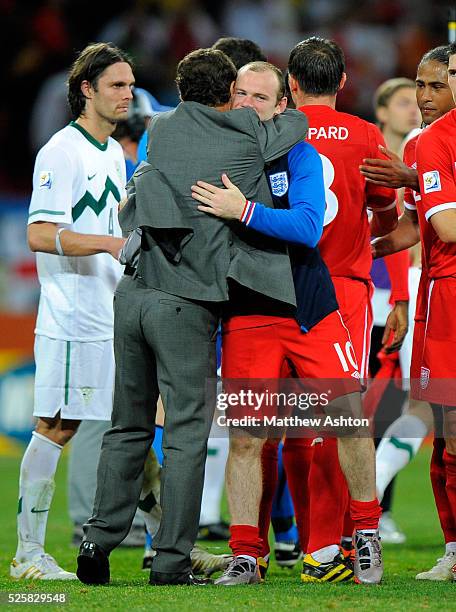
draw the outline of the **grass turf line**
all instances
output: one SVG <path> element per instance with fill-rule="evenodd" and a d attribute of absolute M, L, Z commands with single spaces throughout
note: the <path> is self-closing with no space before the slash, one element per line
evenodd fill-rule
<path fill-rule="evenodd" d="M 290 571 L 278 568 L 272 560 L 266 584 L 256 586 L 191 588 L 187 587 L 151 587 L 147 585 L 148 573 L 140 570 L 142 551 L 138 549 L 118 549 L 111 554 L 111 585 L 101 587 L 88 587 L 78 582 L 13 581 L 9 577 L 9 564 L 16 548 L 16 517 L 19 459 L 0 457 L 0 470 L 2 486 L 2 505 L 0 539 L 0 590 L 4 597 L 4 592 L 23 592 L 66 593 L 68 603 L 61 606 L 40 604 L 40 609 L 87 610 L 103 609 L 112 610 L 170 610 L 219 611 L 244 609 L 267 611 L 275 609 L 329 609 L 358 610 L 361 606 L 371 610 L 430 610 L 455 609 L 455 584 L 414 581 L 415 574 L 431 567 L 443 551 L 443 541 L 433 501 L 428 472 L 430 450 L 427 446 L 399 476 L 393 506 L 394 516 L 407 534 L 407 544 L 402 546 L 384 545 L 385 577 L 382 586 L 366 587 L 352 584 L 328 585 L 305 585 L 299 582 L 299 565 Z M 66 508 L 66 461 L 64 457 L 56 476 L 57 489 L 50 513 L 46 548 L 66 570 L 75 571 L 76 549 L 70 546 L 71 527 Z M 226 542 L 206 545 L 215 552 L 227 552 Z"/>

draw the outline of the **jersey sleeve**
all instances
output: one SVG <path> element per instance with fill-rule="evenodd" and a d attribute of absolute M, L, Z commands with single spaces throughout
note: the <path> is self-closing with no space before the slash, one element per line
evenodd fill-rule
<path fill-rule="evenodd" d="M 408 278 L 408 274 L 410 263 L 410 258 L 408 250 L 405 251 L 401 251 L 388 256 L 384 257 L 384 261 L 390 278 L 391 288 L 390 302 L 393 304 L 398 301 L 409 301 Z"/>
<path fill-rule="evenodd" d="M 287 153 L 296 144 L 304 140 L 307 135 L 308 127 L 308 123 L 306 115 L 300 111 L 292 110 L 287 110 L 268 121 L 261 122 L 255 112 L 251 109 L 250 118 L 253 126 L 263 159 L 267 163 L 279 158 Z"/>
<path fill-rule="evenodd" d="M 37 155 L 33 176 L 33 190 L 29 210 L 28 224 L 40 221 L 62 224 L 72 224 L 72 202 L 73 166 L 66 152 L 61 147 L 43 148 Z"/>
<path fill-rule="evenodd" d="M 422 207 L 427 221 L 436 213 L 456 207 L 456 182 L 453 170 L 455 160 L 451 159 L 450 149 L 443 139 L 442 130 L 434 131 L 432 126 L 425 130 L 418 140 L 416 148 L 416 157 Z"/>
<path fill-rule="evenodd" d="M 417 136 L 408 141 L 404 147 L 403 160 L 406 165 L 411 168 L 416 168 L 416 146 Z M 405 187 L 404 192 L 404 205 L 406 209 L 412 210 L 416 210 L 416 201 L 419 201 L 421 199 L 419 194 L 409 187 Z"/>
<path fill-rule="evenodd" d="M 366 200 L 367 208 L 375 212 L 382 212 L 396 207 L 396 193 L 394 189 L 387 187 L 383 187 L 366 181 Z M 384 157 L 379 149 L 379 145 L 386 146 L 384 139 L 380 131 L 375 125 L 368 123 L 367 126 L 369 141 L 369 156 L 373 158 L 380 158 Z"/>
<path fill-rule="evenodd" d="M 251 228 L 272 237 L 312 247 L 316 246 L 322 234 L 325 208 L 325 198 L 322 165 L 321 159 L 314 147 L 307 143 L 299 143 L 288 153 L 288 161 L 290 176 L 290 181 L 288 195 L 290 209 L 272 209 L 260 203 L 247 202 L 241 221 Z"/>

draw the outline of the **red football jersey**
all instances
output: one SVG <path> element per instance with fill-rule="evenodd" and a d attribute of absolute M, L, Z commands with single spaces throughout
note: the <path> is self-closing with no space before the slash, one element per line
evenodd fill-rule
<path fill-rule="evenodd" d="M 415 317 L 415 321 L 425 321 L 427 309 L 427 295 L 428 279 L 426 255 L 422 241 L 421 246 L 421 274 L 416 304 Z M 416 169 L 416 146 L 420 133 L 418 133 L 405 144 L 403 156 L 403 161 L 408 167 Z M 421 199 L 420 193 L 415 191 L 407 186 L 404 191 L 404 206 L 410 210 L 417 210 L 417 204 Z"/>
<path fill-rule="evenodd" d="M 451 276 L 456 276 L 456 243 L 445 243 L 440 240 L 430 221 L 433 214 L 452 208 L 456 208 L 456 109 L 451 111 L 436 121 L 420 134 L 416 147 L 416 158 L 421 197 L 417 204 L 422 242 L 427 264 L 429 279 Z"/>
<path fill-rule="evenodd" d="M 408 167 L 416 169 L 416 144 L 419 137 L 421 133 L 418 133 L 405 144 L 403 155 L 403 161 Z M 416 202 L 420 200 L 420 194 L 409 187 L 406 187 L 404 191 L 404 206 L 411 210 L 416 210 Z"/>
<path fill-rule="evenodd" d="M 370 244 L 371 237 L 367 214 L 367 209 L 385 209 L 395 205 L 395 190 L 367 183 L 358 169 L 365 157 L 378 158 L 380 154 L 378 144 L 386 145 L 378 127 L 353 115 L 337 111 L 325 105 L 306 105 L 298 108 L 308 116 L 309 128 L 307 139 L 318 151 L 322 160 L 326 195 L 326 209 L 323 235 L 319 245 L 321 254 L 332 276 L 341 276 L 362 279 L 370 279 L 370 271 L 372 263 Z"/>

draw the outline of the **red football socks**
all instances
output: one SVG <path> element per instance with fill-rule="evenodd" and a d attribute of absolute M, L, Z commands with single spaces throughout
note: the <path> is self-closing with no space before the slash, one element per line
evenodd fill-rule
<path fill-rule="evenodd" d="M 324 439 L 323 444 L 316 444 L 309 476 L 310 500 L 310 533 L 307 552 L 311 553 L 331 545 L 339 545 L 341 540 L 345 512 L 348 500 L 348 491 L 345 479 L 339 464 L 337 445 L 337 439 L 333 438 Z"/>
<path fill-rule="evenodd" d="M 272 506 L 278 480 L 278 443 L 266 441 L 263 447 L 262 452 L 263 489 L 259 515 L 259 535 L 262 540 L 263 544 L 261 556 L 265 556 L 270 553 L 269 542 L 269 529 L 271 517 Z"/>
<path fill-rule="evenodd" d="M 445 449 L 443 452 L 443 462 L 445 466 L 446 476 L 446 492 L 449 504 L 449 508 L 451 513 L 451 519 L 448 518 L 447 522 L 448 526 L 447 528 L 448 536 L 452 536 L 447 540 L 447 533 L 445 533 L 445 541 L 456 541 L 456 455 L 451 454 Z"/>
<path fill-rule="evenodd" d="M 377 498 L 373 499 L 373 500 L 365 502 L 351 499 L 350 504 L 350 513 L 355 525 L 355 529 L 359 531 L 364 530 L 378 530 L 379 521 L 382 511 Z"/>
<path fill-rule="evenodd" d="M 262 546 L 262 541 L 259 535 L 259 527 L 252 525 L 231 525 L 230 530 L 231 536 L 229 544 L 234 556 L 247 555 L 255 558 L 256 559 L 261 556 Z"/>
<path fill-rule="evenodd" d="M 308 544 L 310 524 L 310 502 L 309 475 L 314 449 L 312 445 L 312 439 L 287 437 L 285 440 L 282 452 L 282 459 L 285 472 L 287 477 L 287 481 L 293 503 L 301 550 L 306 552 Z"/>
<path fill-rule="evenodd" d="M 441 438 L 434 438 L 433 449 L 430 466 L 430 475 L 434 497 L 441 526 L 444 536 L 445 542 L 449 542 L 456 541 L 456 520 L 451 508 L 447 493 L 447 474 L 444 460 L 445 440 Z"/>

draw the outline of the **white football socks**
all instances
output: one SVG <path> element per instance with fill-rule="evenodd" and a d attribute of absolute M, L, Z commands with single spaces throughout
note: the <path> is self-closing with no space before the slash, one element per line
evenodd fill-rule
<path fill-rule="evenodd" d="M 60 455 L 63 447 L 37 432 L 33 432 L 32 437 L 23 457 L 20 470 L 19 493 L 19 501 L 17 521 L 18 544 L 16 559 L 19 563 L 27 560 L 44 551 L 44 545 L 48 514 L 55 487 L 54 477 Z"/>
<path fill-rule="evenodd" d="M 219 523 L 221 519 L 221 502 L 225 480 L 225 469 L 229 448 L 229 441 L 227 437 L 211 437 L 208 442 L 208 451 L 205 469 L 205 475 L 200 518 L 200 525 L 209 525 Z M 211 429 L 211 434 L 215 433 Z"/>
<path fill-rule="evenodd" d="M 406 466 L 411 461 L 418 451 L 427 432 L 427 426 L 420 418 L 414 415 L 405 414 L 394 421 L 385 432 L 376 452 L 376 478 L 377 496 L 381 502 L 386 488 L 396 474 Z"/>
<path fill-rule="evenodd" d="M 312 558 L 319 563 L 328 563 L 333 560 L 335 556 L 339 553 L 339 546 L 335 545 L 329 545 L 311 553 Z"/>

